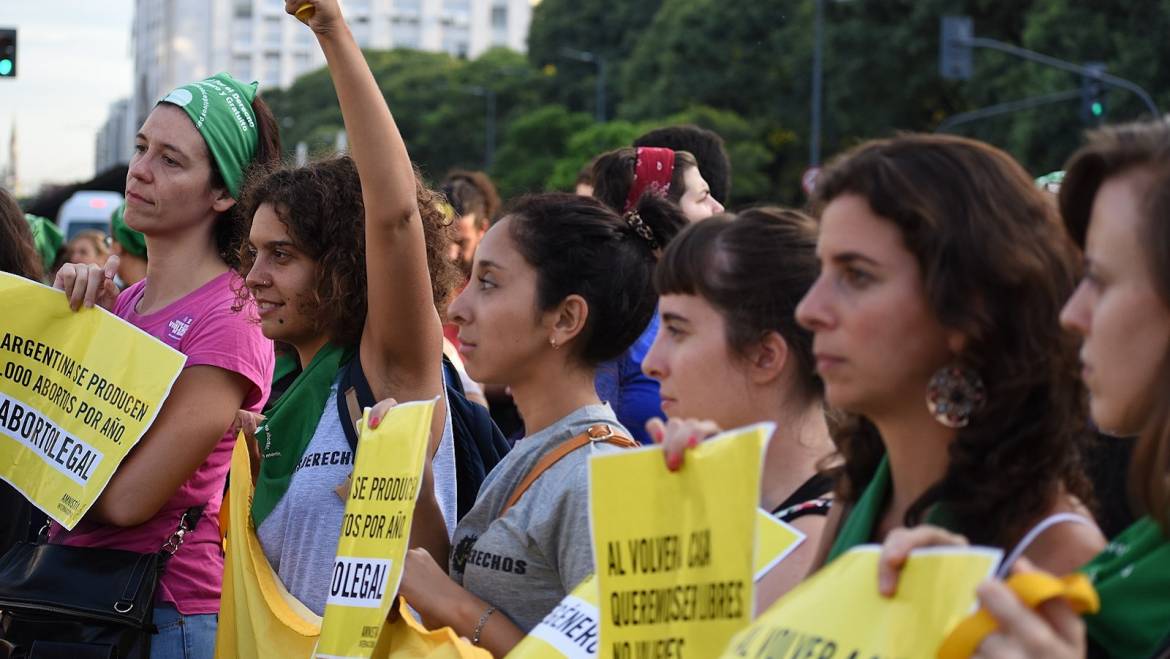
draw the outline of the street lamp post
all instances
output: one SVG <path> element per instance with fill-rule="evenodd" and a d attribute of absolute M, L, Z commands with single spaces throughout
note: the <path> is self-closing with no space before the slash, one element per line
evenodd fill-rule
<path fill-rule="evenodd" d="M 494 89 L 484 86 L 465 86 L 463 90 L 470 94 L 483 97 L 485 101 L 485 133 L 484 156 L 484 169 L 489 170 L 493 164 L 496 138 L 496 93 Z"/>
<path fill-rule="evenodd" d="M 819 166 L 821 157 L 821 126 L 822 104 L 824 31 L 824 0 L 815 0 L 814 51 L 812 76 L 810 144 L 809 166 Z"/>
<path fill-rule="evenodd" d="M 605 59 L 599 54 L 593 52 L 564 47 L 559 52 L 564 56 L 581 62 L 592 63 L 597 67 L 598 73 L 596 81 L 595 100 L 596 106 L 595 110 L 597 123 L 604 123 L 606 119 L 606 88 L 607 66 Z"/>

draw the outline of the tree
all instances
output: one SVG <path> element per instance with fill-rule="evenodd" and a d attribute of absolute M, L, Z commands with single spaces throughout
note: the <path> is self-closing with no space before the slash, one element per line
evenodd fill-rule
<path fill-rule="evenodd" d="M 574 113 L 559 104 L 542 107 L 516 119 L 507 129 L 504 142 L 498 153 L 492 174 L 501 195 L 505 198 L 527 192 L 541 192 L 558 160 L 563 156 L 570 137 L 592 123 L 590 116 L 583 113 Z"/>
<path fill-rule="evenodd" d="M 636 137 L 645 131 L 643 127 L 624 121 L 611 121 L 603 124 L 594 123 L 578 131 L 569 137 L 562 155 L 556 162 L 545 183 L 546 189 L 568 191 L 573 189 L 578 173 L 596 157 L 608 151 L 622 147 L 631 145 Z"/>
<path fill-rule="evenodd" d="M 638 42 L 647 37 L 646 30 L 664 0 L 544 0 L 534 6 L 528 37 L 529 60 L 535 68 L 542 69 L 551 64 L 550 71 L 555 71 L 556 84 L 548 89 L 547 102 L 561 104 L 576 110 L 593 112 L 597 69 L 594 64 L 567 59 L 561 52 L 565 47 L 596 53 L 604 58 L 610 70 L 607 80 L 607 117 L 613 116 L 612 110 L 618 103 L 614 73 L 628 57 Z"/>

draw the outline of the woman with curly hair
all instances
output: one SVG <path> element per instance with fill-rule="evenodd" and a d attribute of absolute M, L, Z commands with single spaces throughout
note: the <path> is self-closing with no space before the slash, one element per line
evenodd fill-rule
<path fill-rule="evenodd" d="M 1058 573 L 1076 569 L 1105 545 L 1085 505 L 1089 495 L 1081 458 L 1087 435 L 1074 341 L 1061 330 L 1056 316 L 1077 281 L 1076 250 L 1062 231 L 1053 206 L 1021 167 L 1004 152 L 976 141 L 948 136 L 911 135 L 866 143 L 849 152 L 825 172 L 815 191 L 821 218 L 817 248 L 822 273 L 797 308 L 797 320 L 814 333 L 813 351 L 829 404 L 853 416 L 836 438 L 844 463 L 822 551 L 829 561 L 855 546 L 885 539 L 895 528 L 928 522 L 1006 551 L 1005 569 L 1021 556 Z"/>
<path fill-rule="evenodd" d="M 443 384 L 438 305 L 449 295 L 458 273 L 446 258 L 446 224 L 435 195 L 421 185 L 393 118 L 335 0 L 314 0 L 309 24 L 324 52 L 336 89 L 353 154 L 300 167 L 263 172 L 246 185 L 243 206 L 251 221 L 248 242 L 240 263 L 265 336 L 290 347 L 300 370 L 255 433 L 262 454 L 250 512 L 265 556 L 289 593 L 319 616 L 324 613 L 344 513 L 346 485 L 353 468 L 353 453 L 338 403 L 346 401 L 346 382 L 366 381 L 375 399 L 420 400 L 439 398 L 433 422 L 427 465 L 411 531 L 411 544 L 444 558 L 455 519 L 454 448 Z M 289 2 L 285 7 L 291 15 L 305 2 Z"/>

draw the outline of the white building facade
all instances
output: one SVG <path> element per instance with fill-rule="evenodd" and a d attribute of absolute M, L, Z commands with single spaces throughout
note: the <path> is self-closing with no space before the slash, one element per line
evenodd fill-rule
<path fill-rule="evenodd" d="M 131 100 L 127 98 L 115 102 L 111 104 L 107 118 L 97 135 L 95 149 L 95 173 L 100 173 L 113 166 L 128 164 L 133 150 L 134 136 L 138 130 L 131 118 Z"/>
<path fill-rule="evenodd" d="M 261 88 L 288 87 L 299 75 L 324 65 L 324 59 L 310 31 L 283 11 L 283 4 L 277 0 L 137 0 L 133 29 L 134 83 L 131 113 L 137 125 L 143 121 L 156 101 L 177 85 L 225 70 L 244 80 L 259 80 Z M 356 38 L 363 47 L 374 49 L 408 48 L 447 53 L 457 57 L 474 58 L 492 47 L 501 46 L 524 52 L 534 0 L 343 0 L 342 6 Z"/>

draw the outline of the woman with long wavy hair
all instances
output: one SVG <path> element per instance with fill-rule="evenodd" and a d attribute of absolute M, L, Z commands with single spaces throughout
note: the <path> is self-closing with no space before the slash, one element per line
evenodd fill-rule
<path fill-rule="evenodd" d="M 799 322 L 813 332 L 817 370 L 825 383 L 827 403 L 852 415 L 836 437 L 844 464 L 822 554 L 829 561 L 856 545 L 882 540 L 894 529 L 927 521 L 1008 553 L 1005 567 L 1022 555 L 1057 572 L 1072 570 L 1101 549 L 1105 542 L 1087 510 L 1088 486 L 1082 470 L 1081 449 L 1087 438 L 1074 344 L 1056 322 L 1060 306 L 1072 290 L 1077 276 L 1075 249 L 1062 231 L 1052 204 L 1036 189 L 1027 173 L 1004 152 L 976 141 L 948 136 L 911 135 L 866 143 L 846 154 L 826 171 L 815 192 L 821 216 L 817 247 L 822 274 L 796 310 Z"/>

